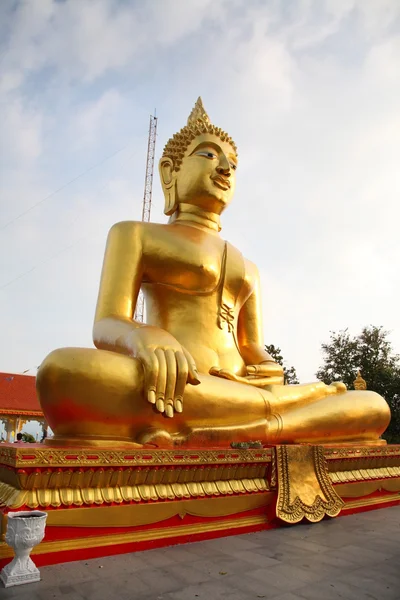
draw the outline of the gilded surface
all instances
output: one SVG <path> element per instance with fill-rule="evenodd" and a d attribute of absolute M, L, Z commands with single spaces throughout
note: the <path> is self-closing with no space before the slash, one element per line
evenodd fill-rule
<path fill-rule="evenodd" d="M 230 136 L 212 123 L 199 99 L 185 126 L 166 145 L 159 166 L 168 223 L 121 222 L 111 228 L 107 242 L 93 331 L 95 349 L 67 348 L 54 351 L 42 362 L 37 375 L 38 395 L 46 418 L 56 436 L 48 444 L 69 446 L 129 443 L 135 448 L 145 445 L 164 447 L 227 447 L 232 442 L 259 440 L 266 443 L 375 443 L 390 421 L 390 411 L 384 399 L 370 391 L 347 391 L 343 383 L 323 384 L 283 385 L 283 370 L 265 350 L 261 310 L 260 282 L 256 266 L 220 236 L 221 225 L 220 216 L 233 199 L 238 165 L 237 149 Z M 133 320 L 140 288 L 144 293 L 146 305 L 146 324 Z"/>
<path fill-rule="evenodd" d="M 323 447 L 303 445 L 305 446 L 276 446 L 278 485 L 278 495 L 276 513 L 278 518 L 289 523 L 298 523 L 304 518 L 312 522 L 318 522 L 326 515 L 333 517 L 338 515 L 344 503 L 335 491 L 331 482 L 324 457 L 324 451 Z"/>

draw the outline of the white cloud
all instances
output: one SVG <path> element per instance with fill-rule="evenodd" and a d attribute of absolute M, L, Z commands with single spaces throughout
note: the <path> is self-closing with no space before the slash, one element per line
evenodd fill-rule
<path fill-rule="evenodd" d="M 57 2 L 46 0 L 39 2 L 21 0 L 11 18 L 12 32 L 10 41 L 6 49 L 3 66 L 5 72 L 7 89 L 12 89 L 22 84 L 25 78 L 45 67 L 57 68 L 57 77 L 65 81 L 89 83 L 110 71 L 126 67 L 136 59 L 138 54 L 157 47 L 170 46 L 199 29 L 207 19 L 219 18 L 223 12 L 221 5 L 210 0 L 191 0 L 190 4 L 183 0 L 154 0 L 148 3 L 120 2 L 113 0 L 88 0 Z"/>
<path fill-rule="evenodd" d="M 40 155 L 42 147 L 42 116 L 40 112 L 32 107 L 26 106 L 24 107 L 21 99 L 15 99 L 12 103 L 0 102 L 0 124 L 1 134 L 0 157 L 2 161 L 7 162 L 11 160 L 19 161 L 23 163 L 32 161 Z"/>
<path fill-rule="evenodd" d="M 101 133 L 104 137 L 108 129 L 112 128 L 117 112 L 122 109 L 122 98 L 118 91 L 112 89 L 106 91 L 96 100 L 88 103 L 81 107 L 70 126 L 73 128 L 77 145 L 86 145 L 98 140 Z"/>

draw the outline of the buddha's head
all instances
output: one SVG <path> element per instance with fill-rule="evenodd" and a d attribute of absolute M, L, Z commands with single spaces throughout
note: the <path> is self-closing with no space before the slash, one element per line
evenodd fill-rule
<path fill-rule="evenodd" d="M 181 203 L 191 204 L 209 212 L 220 214 L 232 199 L 235 187 L 235 173 L 237 166 L 237 152 L 235 144 L 228 134 L 211 124 L 200 97 L 189 117 L 187 125 L 171 138 L 166 145 L 159 164 L 160 176 L 165 198 L 165 214 L 173 215 Z"/>

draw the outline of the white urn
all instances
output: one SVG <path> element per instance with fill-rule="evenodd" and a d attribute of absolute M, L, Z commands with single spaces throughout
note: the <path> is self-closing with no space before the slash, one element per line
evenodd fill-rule
<path fill-rule="evenodd" d="M 38 569 L 31 559 L 30 554 L 33 548 L 42 541 L 44 535 L 47 513 L 40 511 L 20 511 L 18 512 L 9 512 L 7 530 L 5 540 L 8 545 L 12 547 L 15 553 L 14 559 L 7 565 L 3 569 L 0 574 L 0 578 L 5 587 L 40 581 L 40 573 Z"/>

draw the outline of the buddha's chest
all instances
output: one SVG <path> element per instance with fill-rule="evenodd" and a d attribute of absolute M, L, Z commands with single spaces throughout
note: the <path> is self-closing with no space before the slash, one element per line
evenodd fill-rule
<path fill-rule="evenodd" d="M 148 282 L 174 286 L 191 291 L 199 290 L 204 292 L 211 291 L 217 287 L 221 278 L 223 266 L 224 244 L 222 240 L 218 240 L 221 244 L 204 243 L 200 245 L 191 240 L 179 239 L 173 239 L 169 245 L 164 239 L 153 252 L 145 257 L 145 267 L 144 280 Z"/>
<path fill-rule="evenodd" d="M 144 256 L 144 272 L 143 281 L 150 283 L 173 287 L 184 292 L 206 294 L 215 291 L 223 286 L 230 287 L 234 282 L 237 289 L 238 285 L 238 277 L 242 279 L 241 285 L 245 288 L 250 287 L 252 283 L 246 269 L 245 261 L 237 251 L 236 258 L 241 264 L 232 266 L 232 261 L 226 259 L 227 251 L 225 241 L 216 236 L 207 236 L 196 230 L 187 232 L 187 227 L 181 232 L 182 228 L 176 227 L 173 235 L 159 237 L 156 244 L 152 244 Z"/>

